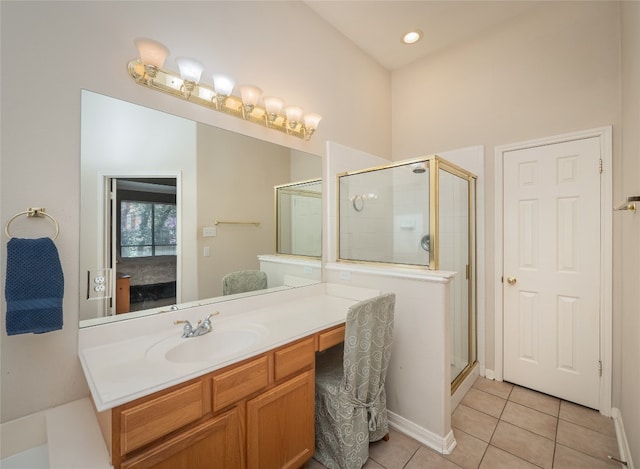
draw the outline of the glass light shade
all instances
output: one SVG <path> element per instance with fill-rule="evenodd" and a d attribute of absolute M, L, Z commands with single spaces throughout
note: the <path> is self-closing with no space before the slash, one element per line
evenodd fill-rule
<path fill-rule="evenodd" d="M 203 71 L 203 65 L 199 62 L 193 59 L 184 57 L 180 57 L 175 60 L 179 68 L 180 74 L 182 79 L 196 83 L 200 82 L 201 75 Z"/>
<path fill-rule="evenodd" d="M 322 118 L 322 116 L 316 113 L 310 113 L 305 115 L 303 119 L 305 127 L 309 130 L 316 130 L 320 121 Z"/>
<path fill-rule="evenodd" d="M 220 75 L 216 74 L 217 75 L 213 75 L 214 88 L 217 94 L 225 96 L 231 96 L 232 92 L 235 85 L 235 81 L 229 77 L 224 75 Z"/>
<path fill-rule="evenodd" d="M 302 117 L 303 111 L 300 107 L 294 106 L 288 106 L 286 107 L 285 108 L 285 113 L 288 121 L 292 123 L 300 121 L 301 117 Z"/>
<path fill-rule="evenodd" d="M 151 39 L 143 38 L 136 38 L 134 42 L 138 50 L 141 62 L 146 65 L 151 65 L 161 69 L 170 51 L 165 46 L 158 42 Z"/>
<path fill-rule="evenodd" d="M 263 99 L 266 111 L 270 114 L 276 115 L 280 113 L 284 104 L 283 100 L 277 97 L 269 96 L 265 96 Z"/>
<path fill-rule="evenodd" d="M 257 103 L 259 98 L 262 93 L 261 89 L 255 86 L 251 85 L 240 85 L 239 88 L 243 104 L 246 106 L 255 106 Z"/>

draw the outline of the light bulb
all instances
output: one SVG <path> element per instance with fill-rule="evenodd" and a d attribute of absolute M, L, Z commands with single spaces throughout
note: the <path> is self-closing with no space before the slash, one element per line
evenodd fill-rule
<path fill-rule="evenodd" d="M 175 59 L 176 62 L 179 68 L 180 74 L 182 79 L 196 84 L 200 82 L 202 72 L 204 67 L 201 63 L 193 59 L 184 57 L 180 57 Z"/>
<path fill-rule="evenodd" d="M 272 114 L 276 116 L 280 113 L 284 104 L 283 100 L 277 97 L 269 96 L 265 96 L 263 99 L 267 113 L 271 115 Z"/>
<path fill-rule="evenodd" d="M 257 103 L 259 98 L 262 93 L 261 89 L 255 86 L 251 85 L 240 85 L 239 89 L 244 107 L 246 112 L 250 113 L 253 109 Z"/>
<path fill-rule="evenodd" d="M 158 68 L 162 68 L 169 53 L 169 50 L 162 44 L 154 40 L 146 38 L 136 38 L 134 41 L 139 53 L 141 62 L 145 65 L 152 66 Z"/>
<path fill-rule="evenodd" d="M 407 45 L 416 43 L 417 42 L 422 38 L 423 34 L 421 31 L 417 30 L 413 31 L 411 31 L 405 34 L 402 39 L 402 42 Z"/>
<path fill-rule="evenodd" d="M 227 96 L 231 96 L 232 92 L 235 85 L 235 81 L 228 76 L 216 74 L 217 75 L 213 75 L 214 89 L 218 95 Z"/>
<path fill-rule="evenodd" d="M 294 106 L 286 106 L 285 109 L 285 113 L 287 118 L 288 124 L 291 129 L 295 128 L 302 117 L 303 111 L 300 107 Z"/>
<path fill-rule="evenodd" d="M 303 119 L 305 127 L 307 130 L 314 131 L 317 129 L 319 123 L 322 118 L 322 116 L 316 113 L 310 113 L 305 115 Z"/>

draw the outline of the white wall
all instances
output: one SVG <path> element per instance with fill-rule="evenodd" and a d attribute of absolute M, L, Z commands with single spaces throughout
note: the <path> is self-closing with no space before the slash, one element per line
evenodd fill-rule
<path fill-rule="evenodd" d="M 60 235 L 56 242 L 65 274 L 64 330 L 42 335 L 7 336 L 3 325 L 1 339 L 1 422 L 86 396 L 88 392 L 77 357 L 79 232 L 80 90 L 87 89 L 322 156 L 328 137 L 347 145 L 383 155 L 390 155 L 390 75 L 300 2 L 45 2 L 1 2 L 1 155 L 0 223 L 4 226 L 8 218 L 30 206 L 43 206 L 60 222 Z M 207 66 L 206 77 L 215 70 L 234 75 L 239 82 L 255 83 L 266 92 L 323 115 L 319 129 L 308 143 L 135 85 L 126 72 L 126 63 L 137 55 L 132 39 L 141 36 L 153 37 L 169 46 L 172 57 L 187 55 L 200 59 Z M 375 96 L 376 113 L 358 113 L 356 120 L 347 110 L 366 109 Z M 40 223 L 26 223 L 22 235 L 39 235 Z M 2 321 L 7 306 L 2 298 Z M 2 257 L 7 254 L 3 237 Z M 4 285 L 4 261 L 0 281 Z"/>
<path fill-rule="evenodd" d="M 204 226 L 213 226 L 214 221 L 259 221 L 259 226 L 249 225 L 220 224 L 216 228 L 216 237 L 198 237 L 198 277 L 200 298 L 222 297 L 222 279 L 225 274 L 240 270 L 259 270 L 258 255 L 276 252 L 273 187 L 291 181 L 290 170 L 290 150 L 281 146 L 273 145 L 208 126 L 198 125 L 198 215 L 197 230 L 201 233 Z M 203 256 L 204 247 L 209 247 L 210 256 Z"/>
<path fill-rule="evenodd" d="M 621 284 L 621 319 L 619 325 L 621 337 L 621 361 L 619 383 L 613 383 L 620 388 L 619 406 L 635 467 L 640 466 L 640 398 L 640 330 L 640 214 L 627 212 L 614 213 L 614 219 L 619 221 L 618 237 L 614 237 L 614 243 L 619 243 L 621 260 L 617 274 Z M 640 2 L 623 2 L 621 12 L 622 28 L 622 157 L 620 162 L 622 178 L 615 193 L 618 202 L 623 202 L 628 195 L 640 195 Z"/>
<path fill-rule="evenodd" d="M 615 2 L 541 2 L 522 17 L 442 51 L 392 74 L 393 120 L 393 159 L 397 160 L 472 145 L 485 145 L 487 157 L 485 161 L 486 212 L 485 257 L 490 260 L 494 254 L 493 185 L 494 163 L 493 158 L 495 146 L 524 140 L 610 125 L 614 127 L 614 184 L 620 182 L 620 62 L 620 17 L 619 4 Z M 494 336 L 493 299 L 494 283 L 500 276 L 489 262 L 486 267 L 486 364 L 489 369 L 494 367 Z M 618 311 L 613 321 L 620 321 Z"/>

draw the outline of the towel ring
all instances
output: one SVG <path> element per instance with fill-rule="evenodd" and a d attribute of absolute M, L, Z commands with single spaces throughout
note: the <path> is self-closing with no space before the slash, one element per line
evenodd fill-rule
<path fill-rule="evenodd" d="M 46 213 L 44 208 L 28 208 L 27 210 L 19 213 L 10 218 L 7 223 L 5 227 L 5 233 L 8 239 L 11 239 L 12 237 L 9 230 L 10 228 L 10 224 L 17 218 L 25 214 L 28 217 L 46 217 L 50 219 L 55 225 L 55 233 L 51 240 L 55 241 L 58 236 L 59 232 L 59 225 L 55 218 L 50 215 Z"/>

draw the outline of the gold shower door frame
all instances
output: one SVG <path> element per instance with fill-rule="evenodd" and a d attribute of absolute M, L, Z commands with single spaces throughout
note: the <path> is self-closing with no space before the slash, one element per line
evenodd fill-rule
<path fill-rule="evenodd" d="M 452 395 L 470 373 L 477 362 L 477 331 L 476 252 L 476 175 L 436 155 L 429 156 L 353 171 L 341 173 L 336 176 L 336 211 L 337 215 L 336 234 L 336 258 L 338 262 L 344 262 L 390 266 L 397 266 L 418 269 L 438 270 L 440 265 L 440 171 L 445 171 L 468 182 L 468 265 L 465 274 L 468 280 L 468 362 L 458 375 L 451 380 L 451 389 Z M 340 254 L 340 178 L 348 176 L 403 166 L 409 166 L 418 163 L 426 163 L 429 170 L 429 237 L 430 245 L 428 266 L 420 266 L 409 264 L 351 259 L 341 259 Z"/>

